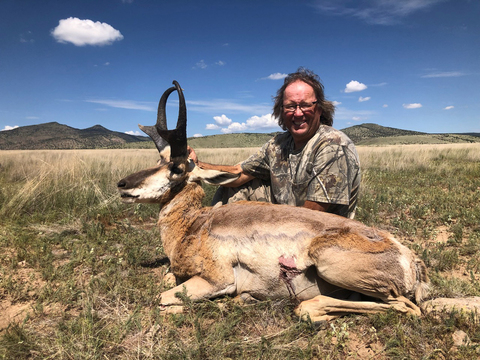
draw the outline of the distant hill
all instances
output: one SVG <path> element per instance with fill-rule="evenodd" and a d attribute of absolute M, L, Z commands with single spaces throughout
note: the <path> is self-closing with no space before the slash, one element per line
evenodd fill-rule
<path fill-rule="evenodd" d="M 426 133 L 381 126 L 376 124 L 368 123 L 350 127 L 341 130 L 349 136 L 356 145 L 390 145 L 413 144 L 436 144 L 459 143 L 465 143 L 480 142 L 480 134 L 476 133 L 462 134 L 430 134 Z"/>
<path fill-rule="evenodd" d="M 129 143 L 139 143 L 149 141 L 148 137 L 135 136 L 119 132 L 111 131 L 99 125 L 94 126 L 86 129 L 78 129 L 54 122 L 37 125 L 19 127 L 12 130 L 4 131 L 0 131 L 0 150 L 40 149 L 82 149 L 105 148 L 120 148 Z"/>
<path fill-rule="evenodd" d="M 458 135 L 464 135 L 476 137 L 480 137 L 480 133 L 461 133 L 459 134 L 455 134 Z"/>
<path fill-rule="evenodd" d="M 357 144 L 365 140 L 382 137 L 406 136 L 417 135 L 424 135 L 425 133 L 388 127 L 384 127 L 376 124 L 370 123 L 365 123 L 367 124 L 356 125 L 342 130 L 353 142 Z"/>
<path fill-rule="evenodd" d="M 410 135 L 382 137 L 371 138 L 362 140 L 356 143 L 356 145 L 373 146 L 398 145 L 419 144 L 440 144 L 463 143 L 473 143 L 480 142 L 480 137 L 460 134 L 425 134 L 421 135 Z"/>
<path fill-rule="evenodd" d="M 84 149 L 107 148 L 154 148 L 153 142 L 147 136 L 136 136 L 108 130 L 102 126 L 98 125 L 85 129 L 77 129 L 55 122 L 21 127 L 6 131 L 0 131 L 0 150 L 43 149 Z M 404 130 L 367 123 L 342 129 L 357 145 L 386 145 L 409 144 L 438 144 L 462 142 L 480 142 L 480 133 L 458 134 L 430 134 L 414 131 Z M 232 133 L 234 134 L 215 135 L 188 139 L 189 145 L 195 148 L 260 147 L 276 133 Z"/>
<path fill-rule="evenodd" d="M 233 134 L 216 135 L 193 138 L 188 138 L 188 144 L 194 148 L 220 148 L 243 147 L 260 147 L 273 137 L 277 133 L 231 133 Z"/>

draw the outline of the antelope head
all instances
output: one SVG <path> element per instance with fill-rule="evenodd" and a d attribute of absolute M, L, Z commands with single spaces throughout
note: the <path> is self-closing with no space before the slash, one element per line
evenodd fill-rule
<path fill-rule="evenodd" d="M 130 175 L 119 181 L 117 185 L 124 203 L 157 203 L 164 204 L 170 200 L 184 188 L 187 183 L 203 180 L 211 184 L 222 185 L 236 179 L 240 175 L 216 171 L 208 171 L 200 169 L 188 158 L 186 127 L 186 106 L 182 90 L 177 81 L 173 81 L 174 86 L 166 90 L 159 101 L 156 124 L 152 126 L 145 126 L 139 125 L 139 128 L 153 140 L 160 155 L 160 159 L 155 167 L 149 168 Z M 172 130 L 167 130 L 166 113 L 165 109 L 168 97 L 175 89 L 178 93 L 179 99 L 179 113 L 176 128 Z"/>

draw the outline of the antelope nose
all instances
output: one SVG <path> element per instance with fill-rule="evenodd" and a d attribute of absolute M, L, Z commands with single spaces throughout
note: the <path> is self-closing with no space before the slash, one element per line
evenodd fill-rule
<path fill-rule="evenodd" d="M 125 180 L 124 179 L 120 180 L 117 184 L 117 187 L 120 188 L 125 188 L 126 186 L 127 185 Z"/>

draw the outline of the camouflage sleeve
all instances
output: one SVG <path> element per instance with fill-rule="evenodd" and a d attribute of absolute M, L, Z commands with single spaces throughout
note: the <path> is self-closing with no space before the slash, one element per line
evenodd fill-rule
<path fill-rule="evenodd" d="M 247 173 L 257 178 L 265 180 L 270 180 L 270 163 L 268 157 L 268 151 L 270 144 L 270 140 L 258 151 L 252 155 L 246 160 L 241 163 L 242 170 Z"/>
<path fill-rule="evenodd" d="M 349 204 L 349 198 L 350 194 L 348 160 L 343 146 L 335 144 L 331 144 L 319 149 L 313 161 L 313 176 L 308 185 L 307 194 L 307 200 L 318 202 L 347 205 Z"/>

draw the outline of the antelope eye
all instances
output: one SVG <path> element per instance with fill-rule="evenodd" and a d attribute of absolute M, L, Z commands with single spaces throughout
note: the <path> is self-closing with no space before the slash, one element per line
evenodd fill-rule
<path fill-rule="evenodd" d="M 170 168 L 170 171 L 175 174 L 178 175 L 182 174 L 183 172 L 183 170 L 179 167 L 177 165 L 173 164 Z"/>

